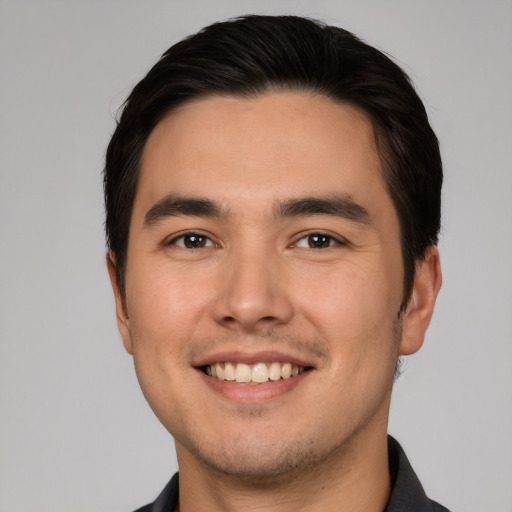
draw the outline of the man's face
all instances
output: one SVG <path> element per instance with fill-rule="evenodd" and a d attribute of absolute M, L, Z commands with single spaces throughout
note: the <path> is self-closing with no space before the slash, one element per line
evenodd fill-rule
<path fill-rule="evenodd" d="M 144 151 L 130 228 L 124 306 L 118 296 L 118 318 L 125 346 L 134 357 L 137 374 L 144 393 L 157 416 L 175 438 L 180 465 L 197 461 L 230 474 L 266 477 L 316 463 L 349 449 L 357 437 L 367 439 L 385 433 L 394 371 L 400 347 L 402 325 L 398 313 L 402 299 L 403 270 L 397 214 L 383 182 L 372 126 L 362 112 L 318 96 L 290 92 L 269 94 L 250 99 L 212 97 L 187 104 L 164 119 L 151 134 Z"/>

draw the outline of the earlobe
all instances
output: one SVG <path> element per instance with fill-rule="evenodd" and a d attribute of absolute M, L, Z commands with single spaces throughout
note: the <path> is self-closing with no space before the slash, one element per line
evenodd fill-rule
<path fill-rule="evenodd" d="M 412 293 L 402 324 L 402 336 L 400 346 L 400 355 L 409 355 L 418 351 L 421 347 L 423 343 L 425 334 L 431 319 L 434 309 L 436 299 L 442 283 L 442 277 L 438 247 L 432 246 L 427 251 L 424 260 L 417 262 Z"/>
<path fill-rule="evenodd" d="M 129 323 L 125 298 L 122 292 L 118 282 L 116 268 L 116 258 L 114 252 L 109 252 L 106 256 L 107 267 L 115 299 L 116 317 L 118 328 L 122 338 L 125 349 L 131 354 L 133 355 L 133 347 L 130 334 Z"/>

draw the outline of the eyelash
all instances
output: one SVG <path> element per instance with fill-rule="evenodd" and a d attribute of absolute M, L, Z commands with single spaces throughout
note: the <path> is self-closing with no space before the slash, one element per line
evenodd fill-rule
<path fill-rule="evenodd" d="M 346 241 L 340 240 L 331 235 L 319 232 L 314 232 L 303 236 L 298 239 L 292 245 L 292 247 L 317 250 L 330 248 L 336 246 L 342 246 L 347 245 Z M 165 246 L 177 246 L 186 249 L 199 249 L 211 247 L 220 247 L 208 237 L 203 234 L 195 232 L 191 232 L 189 233 L 185 233 L 173 238 L 169 241 L 165 242 Z M 308 245 L 308 247 L 298 245 L 304 240 Z M 320 245 L 326 243 L 328 244 L 325 246 Z M 188 239 L 189 245 L 186 244 Z M 182 241 L 182 243 L 177 242 Z"/>
<path fill-rule="evenodd" d="M 165 242 L 165 246 L 170 246 L 174 245 L 186 249 L 200 249 L 210 247 L 219 247 L 216 243 L 211 240 L 211 238 L 201 233 L 194 232 L 190 232 L 179 235 L 170 240 Z M 209 245 L 200 245 L 194 246 L 192 240 L 194 238 L 199 239 L 204 242 Z M 187 239 L 191 241 L 192 245 L 187 247 Z M 178 243 L 181 239 L 182 243 Z"/>
<path fill-rule="evenodd" d="M 319 232 L 314 232 L 303 236 L 298 239 L 292 246 L 293 247 L 312 249 L 315 250 L 326 249 L 337 246 L 343 246 L 347 245 L 347 242 L 339 239 L 331 235 L 325 233 Z M 311 241 L 316 238 L 319 239 L 319 243 L 325 243 L 327 240 L 328 246 L 319 246 L 321 245 L 313 246 L 311 245 Z M 303 240 L 305 240 L 309 247 L 302 247 L 298 244 Z M 317 244 L 314 240 L 312 244 Z"/>

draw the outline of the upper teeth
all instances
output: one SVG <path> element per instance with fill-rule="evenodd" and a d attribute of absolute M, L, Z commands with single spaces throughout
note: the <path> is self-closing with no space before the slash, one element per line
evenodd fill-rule
<path fill-rule="evenodd" d="M 258 383 L 263 383 L 269 380 L 274 381 L 294 377 L 304 372 L 306 368 L 288 363 L 273 362 L 269 364 L 261 362 L 251 366 L 243 363 L 236 363 L 226 362 L 224 363 L 217 363 L 206 366 L 206 373 L 210 376 L 214 377 L 220 380 L 234 381 L 242 383 L 247 383 L 251 382 Z"/>

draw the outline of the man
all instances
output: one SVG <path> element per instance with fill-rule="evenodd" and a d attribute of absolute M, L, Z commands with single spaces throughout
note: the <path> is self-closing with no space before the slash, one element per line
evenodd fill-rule
<path fill-rule="evenodd" d="M 107 263 L 115 295 L 118 326 L 126 349 L 132 354 L 141 388 L 158 418 L 175 438 L 179 471 L 155 502 L 140 511 L 299 511 L 408 511 L 447 510 L 428 499 L 398 443 L 386 435 L 390 398 L 399 357 L 420 349 L 442 281 L 436 240 L 439 232 L 442 171 L 438 145 L 421 102 L 403 71 L 384 55 L 346 31 L 301 18 L 250 16 L 211 26 L 170 48 L 130 95 L 108 149 L 105 168 L 106 226 L 109 249 Z"/>

